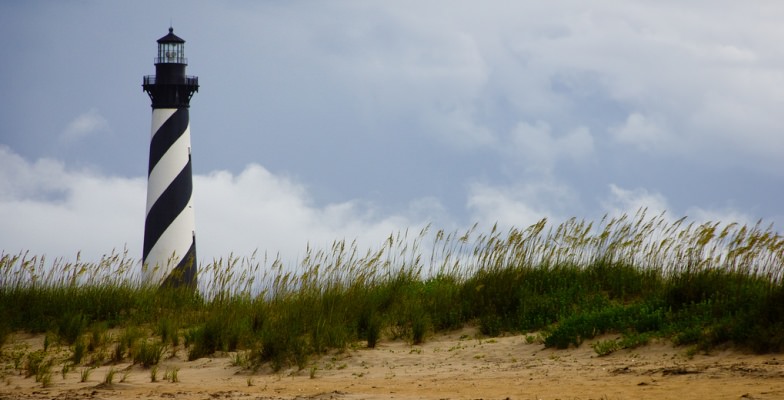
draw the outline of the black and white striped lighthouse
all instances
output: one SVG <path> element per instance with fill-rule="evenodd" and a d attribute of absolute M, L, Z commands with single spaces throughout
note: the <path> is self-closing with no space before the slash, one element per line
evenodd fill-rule
<path fill-rule="evenodd" d="M 185 75 L 187 60 L 184 53 L 184 40 L 174 34 L 171 26 L 167 35 L 157 40 L 158 52 L 155 60 L 156 74 L 143 77 L 143 90 L 148 93 L 152 104 L 152 121 L 148 176 L 147 199 L 143 249 L 144 279 L 147 284 L 176 287 L 197 288 L 197 269 L 195 235 L 195 224 L 192 195 L 193 191 L 189 113 L 189 103 L 192 96 L 199 88 L 197 77 Z"/>

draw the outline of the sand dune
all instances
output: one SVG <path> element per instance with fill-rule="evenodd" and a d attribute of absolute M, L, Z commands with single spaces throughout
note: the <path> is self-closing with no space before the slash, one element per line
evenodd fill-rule
<path fill-rule="evenodd" d="M 666 343 L 655 343 L 641 348 L 620 351 L 604 357 L 598 357 L 587 342 L 577 349 L 561 350 L 544 349 L 541 344 L 528 343 L 524 335 L 477 339 L 474 329 L 465 330 L 432 337 L 422 346 L 413 346 L 401 341 L 383 341 L 374 349 L 356 348 L 311 359 L 310 366 L 302 370 L 288 369 L 276 373 L 263 369 L 253 372 L 231 365 L 235 354 L 223 354 L 189 362 L 183 349 L 160 363 L 157 382 L 151 382 L 151 370 L 127 363 L 95 368 L 86 382 L 81 382 L 81 367 L 62 376 L 59 365 L 53 369 L 51 385 L 47 388 L 14 370 L 9 358 L 14 346 L 28 345 L 30 349 L 42 346 L 43 337 L 17 335 L 5 346 L 3 378 L 0 382 L 0 399 L 376 399 L 745 399 L 784 399 L 784 355 L 755 355 L 733 350 L 717 350 L 707 354 L 689 355 L 686 348 L 678 348 Z M 111 367 L 117 371 L 111 386 L 102 382 Z M 164 373 L 176 370 L 178 382 L 163 380 Z"/>

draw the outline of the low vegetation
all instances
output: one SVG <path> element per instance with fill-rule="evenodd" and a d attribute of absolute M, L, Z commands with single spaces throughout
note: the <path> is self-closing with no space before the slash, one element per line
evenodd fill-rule
<path fill-rule="evenodd" d="M 227 257 L 200 268 L 201 289 L 196 293 L 141 285 L 138 264 L 124 253 L 108 255 L 96 263 L 46 262 L 43 256 L 0 255 L 0 344 L 14 331 L 44 333 L 56 344 L 73 350 L 61 361 L 83 366 L 83 380 L 90 364 L 132 362 L 151 369 L 151 379 L 156 380 L 157 365 L 170 349 L 185 348 L 191 360 L 221 352 L 238 351 L 235 364 L 254 369 L 266 364 L 274 370 L 294 365 L 304 370 L 311 356 L 356 345 L 373 347 L 384 338 L 423 343 L 431 334 L 475 323 L 486 336 L 536 332 L 546 347 L 566 348 L 608 332 L 618 338 L 594 342 L 594 348 L 600 355 L 647 344 L 651 339 L 660 338 L 703 351 L 726 344 L 759 352 L 784 351 L 784 239 L 770 227 L 714 223 L 699 224 L 668 220 L 664 215 L 647 216 L 643 209 L 632 217 L 607 218 L 595 223 L 572 219 L 553 227 L 545 220 L 526 228 L 477 233 L 475 228 L 463 233 L 424 230 L 411 237 L 405 232 L 390 236 L 380 247 L 361 253 L 355 242 L 336 241 L 326 250 L 308 249 L 298 266 L 286 266 L 279 260 Z M 27 355 L 25 373 L 46 381 L 54 357 L 45 350 Z M 170 380 L 177 381 L 176 369 L 167 375 Z"/>

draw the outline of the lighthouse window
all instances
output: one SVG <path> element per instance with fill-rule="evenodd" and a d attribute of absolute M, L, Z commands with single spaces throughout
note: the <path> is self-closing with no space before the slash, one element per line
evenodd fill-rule
<path fill-rule="evenodd" d="M 159 59 L 161 62 L 172 63 L 180 63 L 184 61 L 184 56 L 183 45 L 179 43 L 163 43 L 159 45 Z"/>
<path fill-rule="evenodd" d="M 175 50 L 172 45 L 171 47 L 168 48 L 165 54 L 167 61 L 174 61 L 176 58 L 176 54 Z"/>

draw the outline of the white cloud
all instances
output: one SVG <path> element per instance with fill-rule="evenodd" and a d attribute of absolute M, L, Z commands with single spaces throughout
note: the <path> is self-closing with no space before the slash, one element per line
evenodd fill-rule
<path fill-rule="evenodd" d="M 595 135 L 609 131 L 615 139 L 644 151 L 672 153 L 698 163 L 711 165 L 733 163 L 725 156 L 742 150 L 749 166 L 777 172 L 777 155 L 784 147 L 777 128 L 782 125 L 776 82 L 783 81 L 768 39 L 781 30 L 770 20 L 761 21 L 743 8 L 678 7 L 677 12 L 669 4 L 584 4 L 566 1 L 540 5 L 519 4 L 478 9 L 467 4 L 453 5 L 448 13 L 432 18 L 435 6 L 385 5 L 380 16 L 375 7 L 326 8 L 325 15 L 350 15 L 361 21 L 336 30 L 333 24 L 314 23 L 310 41 L 297 42 L 304 54 L 317 54 L 319 68 L 334 74 L 361 99 L 366 110 L 383 122 L 406 120 L 419 122 L 425 133 L 436 135 L 446 143 L 464 148 L 485 147 L 504 152 L 507 142 L 500 137 L 509 130 L 497 120 L 512 118 L 591 129 L 566 143 L 543 143 L 544 152 L 536 154 L 546 167 L 556 147 L 604 139 Z M 573 84 L 560 89 L 554 83 L 564 76 Z M 527 127 L 543 132 L 538 122 L 530 122 Z M 706 22 L 706 15 L 726 30 Z M 574 158 L 575 147 L 562 153 Z M 619 125 L 617 117 L 620 112 L 627 113 Z M 549 131 L 549 140 L 553 142 L 559 137 Z M 563 134 L 563 128 L 553 128 L 555 133 Z"/>
<path fill-rule="evenodd" d="M 473 107 L 465 105 L 452 105 L 448 107 L 435 107 L 428 112 L 424 117 L 425 124 L 429 131 L 434 132 L 444 143 L 462 150 L 474 150 L 478 148 L 494 147 L 499 141 L 493 131 L 483 126 L 477 122 L 474 114 Z"/>
<path fill-rule="evenodd" d="M 418 222 L 402 214 L 380 215 L 372 205 L 358 200 L 319 206 L 312 204 L 306 187 L 290 179 L 274 175 L 259 165 L 249 165 L 238 175 L 220 171 L 194 177 L 194 206 L 196 217 L 197 251 L 199 259 L 207 262 L 230 255 L 247 256 L 257 249 L 272 256 L 279 253 L 284 261 L 293 262 L 303 255 L 308 243 L 317 250 L 327 248 L 335 240 L 357 241 L 360 250 L 378 247 L 388 235 L 407 229 L 421 229 L 428 221 Z M 1 251 L 14 254 L 23 251 L 73 260 L 77 252 L 82 252 L 82 260 L 95 260 L 115 249 L 128 248 L 130 257 L 140 259 L 144 219 L 146 184 L 145 178 L 128 178 L 103 175 L 89 171 L 68 169 L 63 164 L 49 160 L 39 160 L 31 164 L 6 147 L 0 146 L 0 218 L 6 228 L 0 231 Z M 442 208 L 433 198 L 412 202 L 411 213 L 424 218 Z"/>
<path fill-rule="evenodd" d="M 724 224 L 728 224 L 734 222 L 743 225 L 752 226 L 758 221 L 747 213 L 727 207 L 718 209 L 708 209 L 694 206 L 687 209 L 686 214 L 688 216 L 695 221 L 706 222 L 720 222 Z"/>
<path fill-rule="evenodd" d="M 605 213 L 611 217 L 618 217 L 622 215 L 634 216 L 639 211 L 645 209 L 646 215 L 650 217 L 657 216 L 664 213 L 666 220 L 671 222 L 686 216 L 688 220 L 699 224 L 709 222 L 719 222 L 723 224 L 736 223 L 743 225 L 754 225 L 757 221 L 749 214 L 731 207 L 725 207 L 713 208 L 694 205 L 687 207 L 683 210 L 676 210 L 672 209 L 667 199 L 662 193 L 652 192 L 644 188 L 625 189 L 613 184 L 609 184 L 610 193 L 601 203 Z"/>
<path fill-rule="evenodd" d="M 91 135 L 108 132 L 110 129 L 108 120 L 101 115 L 97 109 L 93 108 L 88 111 L 78 116 L 69 123 L 61 135 L 61 139 L 65 141 L 75 141 L 80 140 Z"/>
<path fill-rule="evenodd" d="M 660 150 L 667 148 L 671 145 L 671 140 L 669 132 L 660 126 L 661 124 L 656 122 L 637 112 L 630 114 L 622 125 L 611 128 L 610 131 L 618 141 L 632 145 L 643 151 Z"/>
<path fill-rule="evenodd" d="M 575 209 L 579 208 L 576 196 L 569 188 L 559 184 L 550 182 L 539 182 L 515 186 L 495 186 L 478 183 L 472 184 L 469 188 L 467 207 L 471 214 L 472 220 L 485 224 L 491 224 L 496 223 L 503 228 L 518 227 L 526 227 L 539 221 L 543 218 L 547 218 L 552 221 L 559 221 L 565 217 L 575 216 Z"/>
<path fill-rule="evenodd" d="M 314 67 L 312 76 L 329 76 L 338 97 L 348 91 L 347 106 L 358 108 L 359 115 L 351 116 L 357 120 L 378 122 L 380 131 L 403 122 L 416 126 L 417 131 L 434 136 L 444 144 L 462 150 L 492 145 L 495 141 L 494 133 L 479 121 L 476 101 L 485 86 L 490 72 L 474 33 L 456 29 L 452 19 L 432 18 L 428 15 L 413 11 L 410 7 L 383 6 L 383 12 L 374 7 L 328 7 L 321 13 L 307 13 L 308 24 L 306 28 L 289 25 L 272 27 L 280 32 L 273 36 L 291 38 L 291 46 L 298 49 L 296 58 L 303 58 L 302 63 Z M 335 26 L 335 21 L 344 18 L 350 19 L 351 23 Z M 297 98 L 297 108 L 302 109 L 302 100 Z M 312 87 L 304 87 L 305 91 L 312 92 Z"/>
<path fill-rule="evenodd" d="M 273 254 L 278 252 L 287 260 L 292 261 L 303 255 L 307 244 L 317 248 L 325 248 L 334 240 L 345 239 L 350 242 L 356 239 L 361 248 L 375 247 L 391 234 L 407 228 L 422 225 L 402 215 L 378 215 L 371 205 L 358 201 L 330 204 L 320 207 L 311 203 L 306 187 L 291 180 L 274 175 L 259 165 L 250 165 L 238 175 L 223 171 L 195 177 L 195 207 L 200 258 L 207 257 L 224 256 L 231 252 L 242 255 L 251 253 L 256 249 Z"/>
<path fill-rule="evenodd" d="M 131 252 L 141 248 L 141 234 L 143 230 L 145 182 L 140 178 L 109 177 L 84 170 L 68 170 L 62 163 L 45 159 L 30 163 L 18 156 L 6 147 L 0 147 L 0 218 L 5 228 L 0 231 L 1 250 L 7 253 L 16 253 L 29 250 L 32 254 L 43 254 L 50 258 L 65 257 L 73 259 L 80 250 L 86 259 L 96 259 L 114 249 L 121 250 L 126 244 Z"/>
<path fill-rule="evenodd" d="M 652 193 L 643 188 L 631 189 L 624 189 L 614 184 L 609 184 L 610 196 L 602 202 L 602 206 L 605 212 L 611 217 L 618 217 L 622 215 L 634 216 L 640 209 L 647 209 L 647 215 L 658 215 L 668 211 L 668 203 L 666 198 L 660 193 Z"/>
<path fill-rule="evenodd" d="M 686 6 L 660 2 L 593 3 L 587 4 L 566 1 L 535 6 L 521 3 L 513 12 L 507 7 L 487 8 L 471 23 L 457 17 L 477 39 L 478 46 L 490 73 L 486 93 L 509 102 L 528 120 L 557 121 L 577 126 L 599 118 L 600 126 L 592 127 L 595 132 L 609 130 L 617 140 L 634 145 L 641 150 L 674 154 L 697 164 L 731 166 L 742 163 L 744 167 L 780 174 L 783 169 L 780 155 L 784 150 L 782 99 L 779 89 L 784 82 L 780 66 L 784 56 L 772 38 L 782 35 L 781 10 L 770 9 L 763 13 L 735 4 L 711 7 L 700 4 Z M 558 88 L 552 83 L 559 76 L 575 77 L 574 87 Z M 614 121 L 618 112 L 626 112 L 625 121 L 619 126 Z M 457 12 L 477 12 L 467 7 Z"/>
<path fill-rule="evenodd" d="M 278 252 L 286 264 L 291 265 L 304 255 L 307 244 L 316 249 L 328 249 L 334 240 L 357 241 L 359 251 L 376 248 L 390 235 L 403 231 L 418 232 L 434 219 L 438 221 L 434 228 L 460 230 L 450 219 L 439 200 L 430 197 L 411 201 L 409 209 L 394 213 L 381 213 L 373 204 L 358 200 L 321 205 L 312 203 L 307 187 L 292 179 L 274 174 L 259 165 L 251 164 L 238 174 L 222 171 L 194 176 L 197 246 L 199 259 L 205 262 L 230 255 L 247 256 L 258 250 L 273 258 Z M 143 177 L 130 178 L 105 175 L 91 171 L 70 169 L 61 163 L 43 159 L 30 163 L 6 147 L 0 145 L 0 215 L 4 228 L 0 232 L 1 251 L 14 254 L 27 250 L 34 254 L 44 254 L 50 259 L 61 257 L 71 260 L 81 251 L 83 260 L 92 261 L 107 253 L 127 247 L 130 257 L 140 259 L 143 230 L 146 181 Z M 566 218 L 585 215 L 576 192 L 565 185 L 550 181 L 537 181 L 523 184 L 507 186 L 476 183 L 469 186 L 466 207 L 470 215 L 469 225 L 478 221 L 480 231 L 497 222 L 503 228 L 528 226 L 546 217 L 554 224 Z M 646 206 L 650 216 L 668 210 L 669 217 L 676 217 L 664 195 L 641 188 L 626 189 L 610 184 L 610 193 L 601 205 L 610 215 L 633 214 Z M 696 221 L 755 222 L 751 217 L 730 207 L 715 209 L 693 206 L 686 210 Z"/>
<path fill-rule="evenodd" d="M 536 128 L 539 121 L 546 121 L 558 135 L 575 126 L 588 128 L 597 149 L 608 136 L 646 152 L 671 153 L 698 166 L 737 166 L 781 174 L 784 137 L 778 128 L 784 125 L 780 88 L 784 82 L 780 66 L 784 55 L 772 38 L 782 36 L 782 10 L 772 8 L 764 12 L 723 1 L 720 6 L 663 2 L 595 2 L 555 1 L 539 4 L 526 2 L 478 7 L 469 3 L 451 4 L 447 13 L 442 4 L 395 2 L 371 5 L 326 5 L 307 13 L 300 7 L 257 7 L 246 13 L 230 28 L 240 30 L 233 36 L 258 38 L 261 44 L 226 43 L 248 53 L 246 76 L 255 80 L 254 68 L 264 68 L 259 77 L 275 76 L 281 86 L 269 88 L 270 81 L 255 82 L 286 101 L 287 109 L 314 114 L 339 102 L 347 113 L 361 134 L 411 135 L 406 139 L 434 135 L 445 144 L 469 151 L 476 148 L 498 150 L 509 144 L 504 138 L 516 121 L 523 120 Z M 229 76 L 215 86 L 238 86 Z"/>
<path fill-rule="evenodd" d="M 510 139 L 512 145 L 506 148 L 502 148 L 501 151 L 510 152 L 510 156 L 523 156 L 516 161 L 524 163 L 527 168 L 546 172 L 552 169 L 553 165 L 560 159 L 564 159 L 574 162 L 578 162 L 584 160 L 594 152 L 594 141 L 589 129 L 584 127 L 579 127 L 561 136 L 554 135 L 549 125 L 540 121 L 533 125 L 521 121 L 512 132 Z"/>
<path fill-rule="evenodd" d="M 62 192 L 68 187 L 68 182 L 62 180 L 60 172 L 64 169 L 61 162 L 49 159 L 41 159 L 32 164 L 25 160 L 6 146 L 0 145 L 0 193 L 0 199 L 12 199 L 16 197 L 36 198 L 52 196 Z"/>
<path fill-rule="evenodd" d="M 737 164 L 764 169 L 775 174 L 782 175 L 784 164 L 780 155 L 784 154 L 784 135 L 781 135 L 781 126 L 784 126 L 784 122 L 779 109 L 784 103 L 783 99 L 767 104 L 759 104 L 754 93 L 744 92 L 711 92 L 689 118 L 689 127 L 699 134 L 691 141 L 689 149 L 699 154 L 707 150 L 717 151 L 720 153 L 714 162 L 733 166 Z M 777 83 L 772 79 L 763 84 L 775 86 L 784 85 L 784 78 Z M 756 86 L 763 82 L 749 82 L 749 86 Z M 764 93 L 764 89 L 759 86 L 759 92 Z"/>

